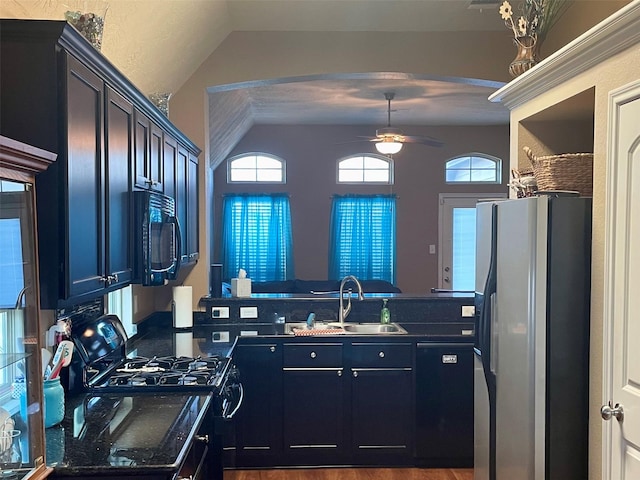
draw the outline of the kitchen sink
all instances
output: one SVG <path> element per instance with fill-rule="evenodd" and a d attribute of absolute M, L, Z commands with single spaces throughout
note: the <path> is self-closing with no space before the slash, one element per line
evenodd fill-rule
<path fill-rule="evenodd" d="M 347 334 L 370 335 L 407 334 L 407 331 L 399 325 L 394 323 L 389 324 L 371 323 L 352 323 L 346 322 L 342 328 L 338 322 L 316 322 L 314 328 L 308 328 L 306 322 L 291 322 L 285 324 L 284 333 L 288 335 L 330 335 Z"/>
<path fill-rule="evenodd" d="M 313 328 L 309 328 L 305 322 L 291 322 L 285 324 L 284 331 L 285 334 L 293 335 L 297 333 L 309 335 L 318 334 L 342 334 L 344 331 L 337 322 L 316 322 Z"/>
<path fill-rule="evenodd" d="M 365 334 L 369 335 L 374 334 L 407 334 L 407 331 L 399 325 L 394 323 L 387 324 L 373 323 L 361 323 L 357 324 L 347 323 L 343 326 L 346 333 L 357 334 Z"/>

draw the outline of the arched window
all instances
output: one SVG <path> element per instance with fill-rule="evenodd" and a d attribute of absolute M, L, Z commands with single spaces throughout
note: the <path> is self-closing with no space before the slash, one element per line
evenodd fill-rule
<path fill-rule="evenodd" d="M 227 183 L 286 183 L 286 177 L 285 160 L 272 155 L 263 153 L 246 153 L 233 157 L 227 161 Z"/>
<path fill-rule="evenodd" d="M 393 162 L 391 158 L 382 155 L 366 154 L 358 154 L 339 160 L 337 164 L 337 183 L 368 183 L 393 184 Z"/>
<path fill-rule="evenodd" d="M 501 183 L 501 161 L 499 158 L 484 154 L 478 153 L 471 153 L 448 160 L 445 167 L 445 173 L 446 183 L 473 183 L 496 184 Z"/>

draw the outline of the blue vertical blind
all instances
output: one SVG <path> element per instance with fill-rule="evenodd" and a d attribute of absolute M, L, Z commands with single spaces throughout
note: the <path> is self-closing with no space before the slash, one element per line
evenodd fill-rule
<path fill-rule="evenodd" d="M 222 251 L 223 277 L 227 280 L 236 276 L 239 269 L 245 269 L 249 277 L 255 281 L 269 281 L 294 279 L 293 245 L 289 197 L 285 194 L 232 194 L 224 197 L 223 207 Z"/>
<path fill-rule="evenodd" d="M 2 271 L 2 275 L 0 275 L 0 308 L 14 308 L 19 294 L 25 284 L 23 262 L 21 227 L 19 218 L 0 218 L 0 271 Z"/>
<path fill-rule="evenodd" d="M 329 246 L 329 279 L 339 279 L 350 274 L 364 280 L 378 279 L 388 281 L 395 284 L 396 274 L 396 195 L 382 195 L 370 196 L 348 195 L 346 196 L 334 196 L 332 205 Z"/>
<path fill-rule="evenodd" d="M 452 288 L 456 290 L 466 290 L 473 291 L 475 288 L 475 257 L 476 235 L 476 208 L 454 208 L 453 213 L 452 258 L 452 267 L 453 277 Z"/>

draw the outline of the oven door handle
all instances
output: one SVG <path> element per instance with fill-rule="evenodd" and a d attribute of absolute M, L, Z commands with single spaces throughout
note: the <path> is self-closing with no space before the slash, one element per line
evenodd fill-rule
<path fill-rule="evenodd" d="M 231 412 L 227 414 L 223 414 L 223 419 L 228 420 L 232 419 L 242 405 L 244 398 L 244 389 L 242 383 L 238 383 L 239 397 L 238 401 L 235 407 Z"/>

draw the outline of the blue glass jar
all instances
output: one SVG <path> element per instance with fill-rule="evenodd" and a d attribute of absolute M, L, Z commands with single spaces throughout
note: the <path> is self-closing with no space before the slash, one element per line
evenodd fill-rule
<path fill-rule="evenodd" d="M 44 397 L 44 426 L 47 428 L 58 424 L 62 421 L 64 417 L 65 403 L 64 390 L 60 382 L 60 377 L 49 380 L 45 380 L 43 389 Z"/>

